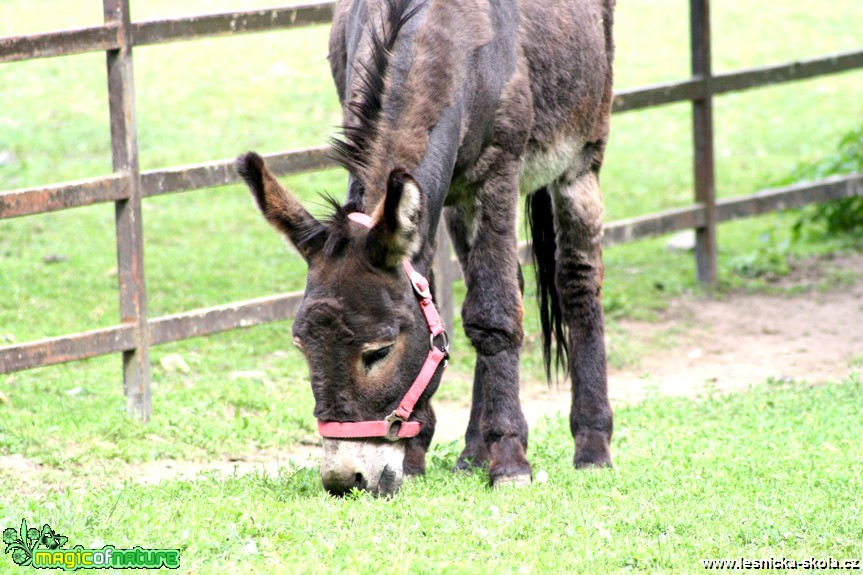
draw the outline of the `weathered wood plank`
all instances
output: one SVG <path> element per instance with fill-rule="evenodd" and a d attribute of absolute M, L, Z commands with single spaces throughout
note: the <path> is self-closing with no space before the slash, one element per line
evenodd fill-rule
<path fill-rule="evenodd" d="M 226 159 L 213 162 L 142 172 L 144 196 L 151 196 L 233 184 L 240 180 L 234 168 L 235 159 Z M 278 175 L 282 175 L 313 171 L 336 167 L 336 163 L 327 157 L 328 146 L 293 150 L 286 152 L 264 155 L 269 169 Z"/>
<path fill-rule="evenodd" d="M 0 373 L 7 373 L 121 352 L 134 348 L 134 325 L 124 325 L 52 338 L 10 346 L 0 347 Z"/>
<path fill-rule="evenodd" d="M 260 10 L 201 15 L 171 19 L 137 22 L 133 24 L 133 38 L 136 45 L 140 46 L 197 39 L 207 37 L 293 28 L 330 23 L 333 15 L 334 2 L 318 2 L 313 3 Z"/>
<path fill-rule="evenodd" d="M 152 319 L 150 323 L 151 343 L 155 345 L 237 329 L 292 318 L 303 296 L 302 292 L 293 292 L 284 294 L 196 310 L 179 314 Z"/>
<path fill-rule="evenodd" d="M 49 32 L 19 36 L 0 37 L 0 63 L 76 54 L 114 49 L 119 48 L 118 27 L 115 23 L 107 25 Z"/>
<path fill-rule="evenodd" d="M 4 219 L 54 211 L 129 198 L 129 178 L 124 175 L 116 174 L 110 176 L 35 188 L 9 191 L 0 193 L 0 219 Z"/>

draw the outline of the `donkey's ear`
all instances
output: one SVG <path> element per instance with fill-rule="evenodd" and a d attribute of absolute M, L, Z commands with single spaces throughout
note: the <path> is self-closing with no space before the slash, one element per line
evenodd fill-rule
<path fill-rule="evenodd" d="M 367 248 L 371 261 L 375 264 L 390 268 L 397 266 L 403 258 L 413 256 L 419 249 L 421 241 L 420 232 L 420 223 L 423 207 L 423 197 L 418 183 L 404 170 L 395 169 L 389 175 L 385 197 L 372 215 L 372 228 L 367 239 Z"/>
<path fill-rule="evenodd" d="M 322 248 L 326 240 L 326 228 L 305 210 L 297 199 L 290 195 L 267 168 L 262 157 L 254 152 L 248 152 L 237 159 L 236 168 L 238 173 L 247 184 L 258 207 L 269 223 L 278 231 L 285 235 L 307 261 Z"/>

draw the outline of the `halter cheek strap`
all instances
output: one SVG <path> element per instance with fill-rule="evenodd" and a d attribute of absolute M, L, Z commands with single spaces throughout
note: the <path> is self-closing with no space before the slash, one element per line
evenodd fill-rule
<path fill-rule="evenodd" d="M 448 355 L 449 340 L 432 299 L 429 281 L 412 267 L 406 258 L 403 262 L 404 271 L 411 284 L 430 333 L 428 354 L 419 374 L 395 410 L 383 420 L 354 422 L 328 422 L 318 421 L 318 430 L 322 437 L 340 439 L 376 437 L 383 437 L 391 441 L 417 436 L 422 428 L 422 423 L 415 421 L 408 421 L 418 400 L 426 389 L 442 361 L 445 368 Z M 355 211 L 347 216 L 353 221 L 370 228 L 372 222 L 370 216 Z M 434 342 L 435 338 L 443 334 L 444 344 L 443 348 L 438 348 Z"/>

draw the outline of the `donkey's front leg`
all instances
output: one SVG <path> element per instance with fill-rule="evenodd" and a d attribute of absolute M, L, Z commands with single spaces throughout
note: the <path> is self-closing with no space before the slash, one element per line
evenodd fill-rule
<path fill-rule="evenodd" d="M 609 447 L 613 426 L 612 412 L 608 396 L 601 288 L 604 274 L 602 259 L 602 223 L 603 207 L 597 171 L 589 170 L 577 176 L 565 176 L 552 187 L 557 248 L 555 281 L 559 295 L 563 318 L 568 328 L 569 365 L 572 381 L 572 404 L 570 418 L 570 427 L 575 443 L 574 467 L 612 466 Z"/>
<path fill-rule="evenodd" d="M 519 356 L 523 338 L 522 323 L 523 312 L 518 270 L 516 224 L 518 195 L 518 163 L 511 160 L 492 172 L 480 189 L 469 224 L 472 239 L 464 267 L 467 291 L 462 313 L 465 331 L 477 353 L 471 421 L 466 438 L 466 448 L 459 462 L 461 467 L 472 456 L 474 465 L 487 458 L 491 483 L 495 486 L 506 484 L 528 484 L 531 480 L 531 468 L 526 458 L 528 427 L 519 402 Z"/>
<path fill-rule="evenodd" d="M 426 470 L 425 456 L 433 437 L 436 423 L 436 418 L 434 412 L 430 403 L 426 402 L 425 404 L 417 407 L 414 412 L 416 420 L 421 421 L 423 426 L 419 434 L 416 436 L 407 440 L 403 470 L 405 476 L 410 477 L 424 475 Z"/>
<path fill-rule="evenodd" d="M 475 378 L 473 386 L 469 423 L 465 435 L 465 447 L 457 461 L 455 469 L 467 471 L 474 467 L 479 468 L 487 465 L 489 461 L 489 454 L 480 429 L 483 407 L 483 400 L 481 382 Z M 444 215 L 449 235 L 464 276 L 467 277 L 468 262 L 470 251 L 468 217 L 464 209 L 460 207 L 451 207 L 445 209 Z"/>

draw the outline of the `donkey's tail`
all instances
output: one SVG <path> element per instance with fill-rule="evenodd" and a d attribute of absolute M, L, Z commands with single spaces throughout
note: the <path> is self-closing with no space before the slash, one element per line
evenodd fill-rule
<path fill-rule="evenodd" d="M 563 321 L 559 294 L 555 280 L 557 266 L 556 259 L 557 246 L 555 237 L 553 207 L 552 200 L 547 188 L 544 187 L 528 195 L 526 201 L 526 223 L 531 244 L 536 278 L 542 337 L 543 358 L 547 377 L 551 381 L 552 352 L 553 340 L 555 344 L 554 363 L 556 375 L 563 368 L 564 373 L 568 373 L 568 363 L 567 328 Z"/>

